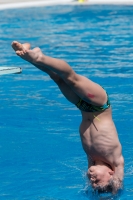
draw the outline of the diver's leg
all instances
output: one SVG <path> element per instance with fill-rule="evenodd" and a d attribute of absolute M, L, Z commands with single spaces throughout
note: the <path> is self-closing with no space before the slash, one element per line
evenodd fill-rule
<path fill-rule="evenodd" d="M 50 70 L 47 68 L 41 66 L 33 65 L 35 66 L 49 75 L 51 79 L 55 82 L 60 90 L 67 100 L 74 104 L 77 104 L 78 103 L 80 98 L 78 96 L 65 82 L 61 77 L 54 72 Z"/>
<path fill-rule="evenodd" d="M 48 74 L 50 77 L 58 86 L 63 95 L 65 96 L 67 100 L 74 104 L 77 104 L 79 100 L 79 98 L 71 89 L 64 81 L 61 77 L 60 78 L 58 74 L 57 76 L 57 74 L 46 67 L 45 66 L 41 66 L 33 64 L 35 66 L 39 69 Z M 16 45 L 14 45 L 14 50 L 17 51 L 22 51 L 22 49 L 24 53 L 26 51 L 24 50 L 29 50 L 30 48 L 30 44 L 28 43 L 21 44 L 16 42 Z"/>
<path fill-rule="evenodd" d="M 93 105 L 102 105 L 106 103 L 107 101 L 107 95 L 105 91 L 100 85 L 95 83 L 89 79 L 74 72 L 74 71 L 65 61 L 54 58 L 49 57 L 42 54 L 37 60 L 38 64 L 42 64 L 40 65 L 45 66 L 49 69 L 53 71 L 58 74 L 73 91 L 82 99 L 89 102 L 91 101 Z"/>
<path fill-rule="evenodd" d="M 44 55 L 40 49 L 41 48 L 35 48 L 31 50 L 29 50 L 21 49 L 21 44 L 17 42 L 13 42 L 12 45 L 12 46 L 16 52 L 17 56 L 18 55 L 25 60 L 35 65 L 40 66 L 41 66 L 41 70 L 43 70 L 43 67 L 48 69 L 54 72 L 59 75 L 70 88 L 80 97 L 86 101 L 90 101 L 90 99 L 92 103 L 98 105 L 102 105 L 107 102 L 107 97 L 106 93 L 103 88 L 99 85 L 93 82 L 87 78 L 83 76 L 76 74 L 73 70 L 65 61 L 50 57 Z"/>

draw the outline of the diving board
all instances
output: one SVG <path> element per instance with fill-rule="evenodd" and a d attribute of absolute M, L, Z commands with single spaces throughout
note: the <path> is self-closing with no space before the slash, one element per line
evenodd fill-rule
<path fill-rule="evenodd" d="M 9 74 L 17 74 L 22 72 L 22 69 L 19 67 L 0 67 L 0 75 Z"/>

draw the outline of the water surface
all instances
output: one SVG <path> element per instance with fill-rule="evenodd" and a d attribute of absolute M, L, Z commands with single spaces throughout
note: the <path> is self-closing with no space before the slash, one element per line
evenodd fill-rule
<path fill-rule="evenodd" d="M 133 116 L 133 10 L 133 6 L 86 6 L 60 6 L 6 10 L 0 11 L 0 54 L 1 66 L 15 66 L 22 67 L 24 73 L 15 75 L 5 75 L 0 77 L 0 146 L 0 178 L 1 182 L 0 193 L 0 199 L 5 200 L 72 200 L 113 199 L 128 200 L 133 199 Z M 46 55 L 66 60 L 73 68 L 76 72 L 86 76 L 104 87 L 110 95 L 113 111 L 113 116 L 119 135 L 120 141 L 123 147 L 123 154 L 125 158 L 125 170 L 124 189 L 121 195 L 114 197 L 101 198 L 93 193 L 88 184 L 86 177 L 87 163 L 86 156 L 82 149 L 78 129 L 81 119 L 80 111 L 65 99 L 55 84 L 48 76 L 15 55 L 9 44 L 14 40 L 22 42 L 30 42 L 33 47 L 39 46 Z"/>

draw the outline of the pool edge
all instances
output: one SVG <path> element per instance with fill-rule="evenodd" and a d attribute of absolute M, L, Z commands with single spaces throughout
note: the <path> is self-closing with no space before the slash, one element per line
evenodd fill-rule
<path fill-rule="evenodd" d="M 47 0 L 43 1 L 39 1 L 31 2 L 33 1 L 25 2 L 19 2 L 15 3 L 17 2 L 9 3 L 3 3 L 1 4 L 0 2 L 0 10 L 11 9 L 19 8 L 34 7 L 46 6 L 61 5 L 94 5 L 98 4 L 107 5 L 133 5 L 133 0 L 126 1 L 124 0 L 116 0 L 118 1 L 112 0 L 113 1 L 109 0 L 108 1 L 106 0 L 91 0 L 87 2 L 81 3 L 77 1 L 70 0 L 66 1 L 60 1 L 62 0 L 58 1 L 50 1 Z"/>

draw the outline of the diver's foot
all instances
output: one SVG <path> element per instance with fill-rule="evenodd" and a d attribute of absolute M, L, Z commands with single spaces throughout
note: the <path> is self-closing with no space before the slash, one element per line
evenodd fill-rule
<path fill-rule="evenodd" d="M 22 44 L 16 41 L 13 41 L 11 45 L 12 45 L 12 47 L 15 51 L 17 55 L 21 56 L 21 54 L 25 53 L 25 50 L 29 50 L 30 49 L 30 45 L 31 44 L 27 43 Z"/>
<path fill-rule="evenodd" d="M 13 42 L 12 43 L 12 48 L 15 50 L 16 54 L 25 60 L 29 62 L 35 66 L 39 69 L 45 72 L 46 73 L 57 83 L 61 80 L 62 80 L 56 73 L 47 68 L 44 62 L 45 58 L 45 56 L 38 47 L 31 50 L 30 49 L 30 45 L 31 44 L 27 43 L 22 44 L 16 41 L 15 41 Z"/>
<path fill-rule="evenodd" d="M 43 55 L 40 49 L 39 47 L 38 49 L 38 47 L 31 50 L 30 49 L 30 45 L 31 44 L 27 43 L 22 44 L 16 41 L 15 40 L 12 44 L 12 48 L 15 50 L 16 54 L 25 60 L 33 64 L 39 64 L 41 60 L 41 58 Z"/>

